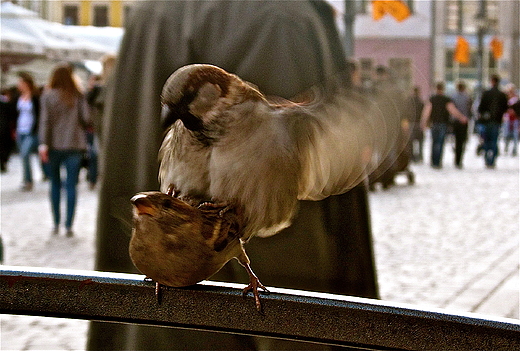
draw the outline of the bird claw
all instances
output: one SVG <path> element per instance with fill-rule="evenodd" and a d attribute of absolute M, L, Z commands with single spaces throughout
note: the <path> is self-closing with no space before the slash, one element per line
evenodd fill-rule
<path fill-rule="evenodd" d="M 254 273 L 251 268 L 248 262 L 248 258 L 243 251 L 244 257 L 239 258 L 239 262 L 243 265 L 247 272 L 249 277 L 249 285 L 242 290 L 244 299 L 250 290 L 252 292 L 255 299 L 255 305 L 258 312 L 263 313 L 262 306 L 258 289 L 261 288 L 265 293 L 269 293 L 269 290 L 262 284 L 258 278 Z"/>
<path fill-rule="evenodd" d="M 256 308 L 261 314 L 263 311 L 259 293 L 258 289 L 261 288 L 265 293 L 269 293 L 269 291 L 259 280 L 255 275 L 253 279 L 253 277 L 251 277 L 249 285 L 244 288 L 243 291 L 243 297 L 245 298 L 250 290 L 251 291 L 252 291 L 255 301 Z"/>
<path fill-rule="evenodd" d="M 223 203 L 215 203 L 210 201 L 206 201 L 201 203 L 197 206 L 198 209 L 203 210 L 209 211 L 214 210 L 219 210 L 218 214 L 221 217 L 228 211 L 232 208 L 231 207 Z"/>
<path fill-rule="evenodd" d="M 168 187 L 166 194 L 171 196 L 177 198 L 180 192 L 177 190 L 174 184 L 170 184 Z"/>

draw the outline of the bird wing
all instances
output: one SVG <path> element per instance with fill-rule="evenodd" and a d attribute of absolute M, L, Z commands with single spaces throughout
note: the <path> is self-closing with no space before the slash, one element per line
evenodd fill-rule
<path fill-rule="evenodd" d="M 298 184 L 298 200 L 320 200 L 329 196 L 343 193 L 360 183 L 378 166 L 393 149 L 400 130 L 400 111 L 383 103 L 392 97 L 384 96 L 370 99 L 352 92 L 339 92 L 328 98 L 318 98 L 311 104 L 292 109 L 301 109 L 303 112 L 289 111 L 285 116 L 285 125 L 296 145 L 300 169 Z M 295 114 L 300 114 L 301 118 L 295 118 Z M 397 102 L 393 107 L 398 107 Z M 381 108 L 384 104 L 386 109 Z"/>

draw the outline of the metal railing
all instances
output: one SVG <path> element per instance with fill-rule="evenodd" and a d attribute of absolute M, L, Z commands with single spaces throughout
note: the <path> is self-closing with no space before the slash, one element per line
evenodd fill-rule
<path fill-rule="evenodd" d="M 141 275 L 20 267 L 3 266 L 0 278 L 0 313 L 55 317 L 173 327 L 297 340 L 371 350 L 520 350 L 520 321 L 471 314 L 457 315 L 440 310 L 421 310 L 406 306 L 368 299 L 284 289 L 271 288 L 271 294 L 261 296 L 265 312 L 261 315 L 255 308 L 253 298 L 242 298 L 242 286 L 228 283 L 205 282 L 186 288 L 163 288 L 161 304 L 154 294 L 155 283 L 144 281 Z"/>

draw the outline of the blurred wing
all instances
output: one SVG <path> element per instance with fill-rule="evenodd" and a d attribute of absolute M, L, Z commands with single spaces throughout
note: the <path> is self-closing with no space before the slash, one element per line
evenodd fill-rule
<path fill-rule="evenodd" d="M 305 108 L 306 118 L 294 123 L 291 119 L 291 114 L 287 115 L 286 123 L 296 141 L 300 162 L 301 172 L 298 184 L 298 200 L 320 200 L 331 195 L 340 194 L 347 191 L 361 182 L 378 166 L 393 149 L 400 131 L 400 121 L 401 117 L 398 109 L 389 108 L 383 109 L 383 97 L 371 100 L 359 95 L 349 92 L 342 94 L 337 94 L 326 101 L 318 100 Z M 395 107 L 400 106 L 396 102 Z"/>

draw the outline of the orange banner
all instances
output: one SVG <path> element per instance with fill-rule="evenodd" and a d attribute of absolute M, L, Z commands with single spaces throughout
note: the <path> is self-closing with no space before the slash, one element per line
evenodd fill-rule
<path fill-rule="evenodd" d="M 468 64 L 470 61 L 470 47 L 468 42 L 464 37 L 460 36 L 458 36 L 454 53 L 454 61 L 457 62 L 464 64 Z"/>
<path fill-rule="evenodd" d="M 373 19 L 377 21 L 384 17 L 387 13 L 393 17 L 399 22 L 401 22 L 408 18 L 411 14 L 409 9 L 407 5 L 403 1 L 399 0 L 372 0 L 372 13 Z"/>

